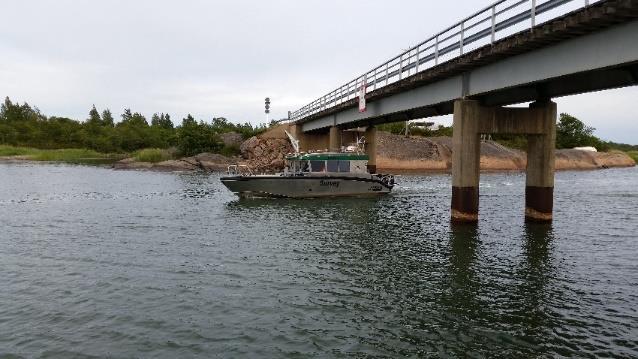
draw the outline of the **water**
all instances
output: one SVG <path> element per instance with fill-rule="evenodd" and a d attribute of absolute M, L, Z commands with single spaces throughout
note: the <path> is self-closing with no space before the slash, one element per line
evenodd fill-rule
<path fill-rule="evenodd" d="M 638 169 L 557 173 L 555 223 L 551 226 L 525 226 L 523 218 L 524 174 L 483 174 L 481 185 L 481 221 L 478 227 L 449 227 L 450 178 L 446 175 L 404 176 L 395 194 L 379 199 L 300 200 L 238 200 L 220 185 L 218 174 L 169 174 L 142 172 L 121 172 L 95 167 L 37 164 L 0 164 L 0 357 L 86 358 L 292 357 L 495 357 L 638 357 L 638 186 Z"/>

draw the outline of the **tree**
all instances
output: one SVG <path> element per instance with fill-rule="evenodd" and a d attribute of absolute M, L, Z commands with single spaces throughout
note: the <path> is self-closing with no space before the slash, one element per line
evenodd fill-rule
<path fill-rule="evenodd" d="M 102 122 L 104 126 L 109 127 L 114 127 L 114 119 L 110 110 L 109 109 L 105 109 L 102 114 Z"/>
<path fill-rule="evenodd" d="M 192 155 L 204 152 L 218 152 L 223 146 L 223 145 L 212 126 L 202 122 L 197 123 L 193 117 L 189 114 L 186 118 L 183 119 L 182 124 L 178 129 L 177 145 L 179 152 L 183 155 Z"/>
<path fill-rule="evenodd" d="M 182 120 L 182 124 L 181 127 L 185 127 L 190 126 L 197 125 L 197 123 L 191 114 L 188 114 L 187 117 Z"/>
<path fill-rule="evenodd" d="M 592 135 L 595 129 L 592 127 L 586 126 L 583 122 L 568 114 L 562 113 L 556 129 L 556 148 L 569 148 L 600 145 L 600 140 Z"/>
<path fill-rule="evenodd" d="M 168 113 L 164 115 L 163 123 L 165 124 L 164 128 L 168 128 L 173 129 L 174 127 L 174 126 L 170 118 L 170 116 Z"/>
<path fill-rule="evenodd" d="M 102 120 L 99 113 L 96 108 L 94 104 L 89 112 L 89 117 L 87 121 L 87 123 L 91 124 L 92 125 L 102 125 Z"/>
<path fill-rule="evenodd" d="M 165 129 L 173 129 L 173 124 L 170 119 L 170 115 L 162 113 L 159 116 L 156 112 L 152 117 L 151 124 L 152 127 L 157 127 Z"/>
<path fill-rule="evenodd" d="M 132 113 L 131 109 L 127 108 L 121 116 L 122 120 L 119 125 L 125 126 L 140 127 L 148 127 L 148 123 L 145 117 L 138 112 Z"/>

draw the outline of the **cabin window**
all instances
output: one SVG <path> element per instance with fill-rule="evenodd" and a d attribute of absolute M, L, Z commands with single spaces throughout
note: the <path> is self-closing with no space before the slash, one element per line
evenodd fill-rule
<path fill-rule="evenodd" d="M 328 160 L 327 163 L 327 172 L 339 172 L 339 161 L 335 160 Z"/>
<path fill-rule="evenodd" d="M 346 172 L 344 173 L 350 172 L 350 161 L 339 161 L 338 164 L 338 172 Z"/>
<path fill-rule="evenodd" d="M 325 161 L 310 161 L 311 165 L 312 172 L 325 172 L 326 166 Z"/>

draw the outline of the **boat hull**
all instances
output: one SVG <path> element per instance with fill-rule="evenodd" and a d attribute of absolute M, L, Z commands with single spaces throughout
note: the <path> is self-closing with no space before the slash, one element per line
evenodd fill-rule
<path fill-rule="evenodd" d="M 242 197 L 273 197 L 296 198 L 338 197 L 357 196 L 377 196 L 390 193 L 392 187 L 375 178 L 369 177 L 335 177 L 301 176 L 297 177 L 283 176 L 235 176 L 221 178 L 221 182 L 231 191 Z"/>

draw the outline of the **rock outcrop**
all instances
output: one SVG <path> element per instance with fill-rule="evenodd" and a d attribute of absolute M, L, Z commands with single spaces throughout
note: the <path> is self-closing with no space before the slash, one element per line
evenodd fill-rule
<path fill-rule="evenodd" d="M 226 170 L 228 165 L 238 162 L 237 158 L 230 158 L 222 155 L 209 153 L 202 153 L 195 156 L 174 160 L 163 161 L 158 163 L 138 162 L 133 158 L 128 158 L 114 163 L 113 168 L 121 170 L 147 170 L 171 172 L 187 172 L 200 170 L 207 171 L 215 171 Z"/>
<path fill-rule="evenodd" d="M 378 136 L 378 149 L 377 168 L 381 171 L 451 171 L 452 151 L 452 139 L 448 137 L 435 137 L 431 138 L 417 137 L 407 137 L 380 132 Z M 624 152 L 592 152 L 577 150 L 556 150 L 556 170 L 563 170 L 596 169 L 618 167 L 630 167 L 636 165 L 635 161 Z M 525 170 L 527 163 L 526 152 L 505 147 L 496 142 L 486 141 L 481 144 L 481 169 L 486 171 Z"/>
<path fill-rule="evenodd" d="M 282 170 L 285 164 L 285 156 L 294 151 L 288 139 L 274 138 L 269 138 L 251 137 L 240 146 L 241 155 L 244 159 L 243 164 L 247 165 L 256 173 L 274 173 Z"/>
<path fill-rule="evenodd" d="M 213 171 L 226 170 L 227 166 L 238 162 L 247 165 L 256 173 L 275 173 L 281 171 L 285 164 L 285 156 L 294 150 L 281 128 L 277 128 L 257 137 L 252 137 L 240 144 L 241 158 L 230 158 L 218 154 L 204 153 L 191 157 L 155 163 L 136 162 L 132 157 L 113 164 L 115 169 L 141 169 L 163 171 L 194 171 L 198 170 Z M 452 137 L 406 137 L 379 131 L 377 138 L 378 142 L 377 169 L 384 172 L 403 171 L 450 171 L 452 164 Z M 636 166 L 635 161 L 624 152 L 592 152 L 577 150 L 556 150 L 556 170 L 580 170 Z M 481 169 L 488 171 L 525 170 L 527 162 L 526 152 L 505 147 L 494 141 L 486 141 L 481 144 Z"/>

